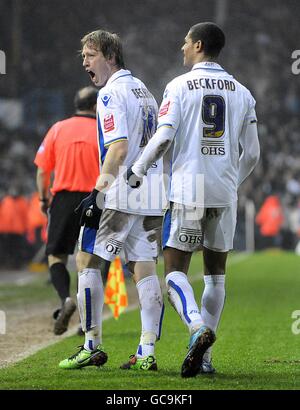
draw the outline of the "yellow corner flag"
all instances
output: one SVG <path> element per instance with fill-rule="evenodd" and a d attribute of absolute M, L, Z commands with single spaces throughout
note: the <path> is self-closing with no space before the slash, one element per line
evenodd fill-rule
<path fill-rule="evenodd" d="M 121 261 L 119 256 L 111 263 L 105 290 L 105 302 L 111 309 L 113 313 L 114 318 L 118 319 L 119 315 L 124 311 L 128 304 L 127 294 L 123 270 Z"/>

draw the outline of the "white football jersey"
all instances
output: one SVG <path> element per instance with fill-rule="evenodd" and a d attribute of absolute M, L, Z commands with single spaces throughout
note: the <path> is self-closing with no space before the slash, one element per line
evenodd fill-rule
<path fill-rule="evenodd" d="M 171 158 L 170 184 L 168 197 L 170 201 L 192 206 L 219 207 L 228 206 L 237 200 L 237 184 L 239 161 L 239 139 L 249 122 L 256 122 L 255 101 L 248 89 L 243 86 L 216 63 L 209 62 L 195 64 L 191 71 L 176 78 L 167 85 L 158 116 L 158 127 L 167 125 L 175 129 L 176 133 L 170 150 Z"/>
<path fill-rule="evenodd" d="M 144 177 L 141 189 L 132 189 L 126 183 L 124 176 L 127 170 L 138 158 L 156 130 L 157 124 L 157 113 L 158 109 L 156 101 L 143 82 L 132 76 L 130 71 L 122 69 L 112 75 L 105 86 L 99 91 L 97 105 L 98 140 L 101 159 L 100 164 L 100 171 L 110 144 L 123 140 L 128 140 L 128 152 L 121 171 L 106 194 L 105 203 L 106 208 L 119 210 L 123 212 L 144 215 L 162 215 L 162 203 L 163 199 L 162 182 L 162 159 L 152 165 L 147 176 Z"/>

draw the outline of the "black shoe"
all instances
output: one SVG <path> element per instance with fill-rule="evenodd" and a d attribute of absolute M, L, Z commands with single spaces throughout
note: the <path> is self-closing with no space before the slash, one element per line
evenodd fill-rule
<path fill-rule="evenodd" d="M 76 305 L 74 301 L 69 297 L 68 296 L 65 301 L 62 308 L 55 311 L 53 315 L 54 319 L 56 319 L 54 326 L 54 334 L 56 335 L 60 335 L 67 331 L 69 322 L 71 317 L 75 311 L 76 309 Z"/>
<path fill-rule="evenodd" d="M 182 365 L 181 374 L 182 377 L 194 377 L 199 371 L 200 366 L 202 366 L 203 356 L 207 349 L 215 342 L 216 338 L 215 333 L 208 327 L 203 325 L 191 336 L 190 340 L 189 349 L 187 354 Z"/>

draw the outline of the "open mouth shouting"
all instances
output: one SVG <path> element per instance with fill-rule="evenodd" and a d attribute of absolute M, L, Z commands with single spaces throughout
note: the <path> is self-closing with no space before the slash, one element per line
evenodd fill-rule
<path fill-rule="evenodd" d="M 87 70 L 87 72 L 89 75 L 92 81 L 95 79 L 95 73 L 89 70 Z"/>

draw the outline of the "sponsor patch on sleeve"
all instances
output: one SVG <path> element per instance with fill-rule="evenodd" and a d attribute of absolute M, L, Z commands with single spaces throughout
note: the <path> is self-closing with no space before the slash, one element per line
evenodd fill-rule
<path fill-rule="evenodd" d="M 114 130 L 115 128 L 114 122 L 114 118 L 113 114 L 106 114 L 104 118 L 104 132 L 110 132 Z"/>
<path fill-rule="evenodd" d="M 159 112 L 158 116 L 161 117 L 167 114 L 169 109 L 170 103 L 170 101 L 167 102 L 161 106 Z"/>

